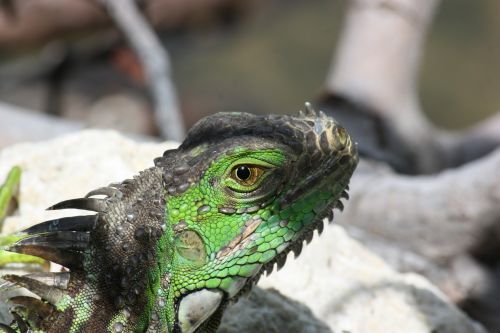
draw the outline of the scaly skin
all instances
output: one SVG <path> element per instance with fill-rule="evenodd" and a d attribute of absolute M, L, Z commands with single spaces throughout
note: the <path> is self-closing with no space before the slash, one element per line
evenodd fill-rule
<path fill-rule="evenodd" d="M 178 149 L 166 151 L 163 156 L 155 160 L 155 166 L 142 172 L 133 179 L 91 192 L 86 198 L 70 200 L 54 205 L 52 209 L 74 208 L 95 211 L 96 215 L 72 217 L 43 223 L 18 234 L 23 238 L 8 248 L 13 252 L 36 255 L 66 266 L 70 272 L 40 274 L 22 277 L 10 275 L 4 277 L 7 281 L 28 288 L 43 299 L 13 298 L 15 320 L 9 328 L 3 325 L 4 332 L 27 332 L 28 328 L 38 332 L 131 332 L 212 333 L 216 331 L 225 307 L 253 286 L 262 272 L 272 269 L 275 262 L 281 267 L 289 250 L 299 253 L 304 239 L 309 239 L 315 229 L 322 230 L 324 217 L 332 218 L 332 208 L 342 208 L 341 197 L 347 197 L 346 188 L 357 161 L 356 148 L 347 133 L 332 119 L 316 113 L 307 104 L 306 113 L 298 116 L 258 116 L 242 113 L 220 113 L 201 120 Z"/>

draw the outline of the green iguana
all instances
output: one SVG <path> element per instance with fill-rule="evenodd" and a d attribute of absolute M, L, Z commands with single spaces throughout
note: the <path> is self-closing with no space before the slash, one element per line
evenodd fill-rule
<path fill-rule="evenodd" d="M 3 277 L 8 283 L 28 289 L 39 297 L 18 296 L 10 299 L 14 321 L 9 325 L 1 324 L 0 332 L 134 332 L 211 333 L 216 331 L 226 306 L 251 289 L 262 273 L 283 266 L 288 252 L 300 253 L 304 240 L 311 240 L 314 230 L 322 231 L 324 218 L 333 219 L 332 208 L 344 208 L 340 199 L 348 197 L 346 190 L 358 159 L 355 145 L 342 126 L 321 112 L 317 113 L 306 103 L 306 111 L 298 116 L 260 116 L 244 113 L 219 113 L 203 119 L 194 126 L 178 149 L 169 150 L 153 162 L 155 166 L 140 173 L 132 179 L 91 191 L 84 197 L 61 202 L 48 209 L 56 210 L 70 208 L 97 212 L 92 215 L 67 217 L 41 223 L 16 234 L 18 240 L 7 247 L 8 251 L 36 256 L 66 267 L 69 271 L 31 274 L 23 276 L 7 275 Z"/>

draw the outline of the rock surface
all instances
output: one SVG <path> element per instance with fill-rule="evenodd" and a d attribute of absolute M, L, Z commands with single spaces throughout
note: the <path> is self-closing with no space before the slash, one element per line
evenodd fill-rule
<path fill-rule="evenodd" d="M 282 270 L 260 280 L 260 286 L 264 288 L 272 287 L 279 291 L 267 292 L 257 289 L 228 309 L 219 332 L 264 332 L 351 333 L 482 333 L 486 331 L 462 314 L 435 286 L 416 274 L 398 274 L 380 259 L 357 242 L 350 238 L 341 227 L 333 225 L 326 227 L 321 239 L 317 237 L 303 250 L 299 259 L 288 258 L 287 263 Z M 175 147 L 174 143 L 137 143 L 114 132 L 106 131 L 87 131 L 42 143 L 17 145 L 0 152 L 0 180 L 4 177 L 13 165 L 19 165 L 23 170 L 19 215 L 8 218 L 5 224 L 6 231 L 10 232 L 56 216 L 69 215 L 76 212 L 44 212 L 45 208 L 61 200 L 82 196 L 92 189 L 131 177 L 140 170 L 152 166 L 153 158 L 161 155 L 164 150 Z"/>
<path fill-rule="evenodd" d="M 309 245 L 305 246 L 299 258 L 294 260 L 290 253 L 286 264 L 281 270 L 261 279 L 260 287 L 274 287 L 285 295 L 305 303 L 312 311 L 314 315 L 324 321 L 334 333 L 348 332 L 353 333 L 462 333 L 485 332 L 479 325 L 473 322 L 459 310 L 434 286 L 423 277 L 416 274 L 401 274 L 394 271 L 378 257 L 348 236 L 341 226 L 331 225 L 326 227 L 321 237 L 316 237 Z"/>
<path fill-rule="evenodd" d="M 292 300 L 274 289 L 264 290 L 256 286 L 247 297 L 242 297 L 232 306 L 227 309 L 222 320 L 218 333 L 253 333 L 260 332 L 265 333 L 332 333 L 327 324 L 312 314 L 311 310 L 305 305 L 297 301 Z"/>

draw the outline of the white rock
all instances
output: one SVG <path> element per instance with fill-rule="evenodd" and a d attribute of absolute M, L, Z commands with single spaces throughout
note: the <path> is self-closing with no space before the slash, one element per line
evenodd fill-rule
<path fill-rule="evenodd" d="M 308 306 L 316 317 L 326 322 L 333 332 L 370 333 L 471 333 L 486 332 L 481 326 L 475 323 L 445 298 L 447 297 L 423 277 L 415 274 L 401 274 L 394 271 L 378 257 L 348 236 L 342 227 L 335 225 L 326 226 L 321 238 L 316 236 L 310 244 L 305 246 L 299 258 L 293 260 L 293 253 L 290 253 L 286 264 L 281 270 L 261 279 L 259 285 L 264 288 L 272 287 L 291 298 L 302 302 Z"/>
<path fill-rule="evenodd" d="M 11 167 L 18 164 L 22 170 L 21 190 L 19 216 L 13 216 L 5 221 L 4 232 L 12 232 L 47 219 L 83 213 L 69 210 L 58 212 L 45 212 L 46 208 L 60 201 L 84 196 L 90 190 L 130 178 L 139 171 L 153 166 L 153 159 L 162 155 L 165 150 L 177 147 L 176 143 L 168 142 L 164 143 L 136 142 L 113 131 L 93 130 L 89 130 L 38 143 L 31 143 L 15 145 L 0 151 L 0 183 L 4 179 Z"/>
<path fill-rule="evenodd" d="M 315 317 L 327 323 L 332 332 L 371 333 L 481 333 L 486 331 L 469 319 L 445 298 L 443 294 L 422 277 L 411 274 L 399 274 L 390 269 L 384 262 L 348 236 L 340 226 L 328 226 L 321 237 L 315 237 L 311 244 L 307 245 L 298 259 L 288 258 L 284 269 L 260 280 L 260 287 L 274 287 L 288 297 L 303 303 L 311 309 Z M 137 143 L 114 132 L 93 130 L 75 134 L 45 142 L 13 146 L 0 152 L 0 180 L 4 177 L 13 165 L 19 165 L 23 171 L 19 215 L 8 218 L 5 225 L 6 231 L 14 231 L 44 220 L 76 213 L 71 211 L 61 212 L 44 212 L 45 208 L 62 200 L 84 196 L 90 190 L 131 177 L 139 171 L 153 165 L 153 158 L 160 156 L 164 150 L 176 147 L 174 143 Z M 244 310 L 235 312 L 240 316 L 257 317 L 254 312 Z M 287 318 L 276 315 L 274 325 L 278 325 Z M 252 311 L 267 311 L 267 307 L 263 306 Z M 224 332 L 236 332 L 227 327 L 223 325 Z M 298 332 L 314 332 L 305 328 Z M 280 332 L 270 328 L 269 332 Z M 306 320 L 298 320 L 306 325 Z"/>

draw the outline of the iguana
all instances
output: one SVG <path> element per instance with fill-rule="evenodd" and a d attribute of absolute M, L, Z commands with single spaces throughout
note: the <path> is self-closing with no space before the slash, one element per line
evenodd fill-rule
<path fill-rule="evenodd" d="M 95 214 L 62 218 L 41 223 L 17 234 L 18 240 L 6 249 L 16 253 L 34 255 L 66 267 L 67 271 L 24 275 L 7 275 L 2 278 L 14 285 L 24 287 L 40 297 L 17 296 L 10 299 L 14 321 L 9 325 L 1 325 L 0 332 L 133 332 L 212 333 L 216 331 L 226 306 L 251 289 L 262 273 L 283 266 L 288 252 L 300 253 L 304 240 L 311 240 L 314 230 L 322 231 L 324 218 L 333 219 L 332 208 L 344 208 L 340 198 L 347 198 L 348 183 L 358 161 L 356 146 L 343 127 L 321 112 L 317 113 L 307 103 L 305 111 L 297 116 L 279 115 L 262 116 L 245 113 L 218 113 L 202 119 L 189 132 L 186 139 L 177 149 L 169 150 L 154 161 L 154 166 L 141 172 L 132 179 L 91 191 L 85 197 L 60 202 L 48 209 L 55 210 L 71 208 L 91 211 Z"/>

